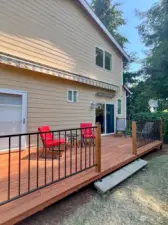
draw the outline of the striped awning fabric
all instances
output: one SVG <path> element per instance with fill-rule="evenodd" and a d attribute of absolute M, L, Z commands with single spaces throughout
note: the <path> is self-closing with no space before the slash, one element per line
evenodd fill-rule
<path fill-rule="evenodd" d="M 117 91 L 119 87 L 118 86 L 107 83 L 97 80 L 92 79 L 84 76 L 72 73 L 70 73 L 66 71 L 59 70 L 55 68 L 54 68 L 44 65 L 34 62 L 30 61 L 14 56 L 4 53 L 0 53 L 0 63 L 5 64 L 19 68 L 27 69 L 28 70 L 42 73 L 55 76 L 61 78 L 73 81 L 98 87 L 109 90 Z"/>

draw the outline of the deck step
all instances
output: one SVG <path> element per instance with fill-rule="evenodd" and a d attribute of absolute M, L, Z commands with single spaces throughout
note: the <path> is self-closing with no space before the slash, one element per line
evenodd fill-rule
<path fill-rule="evenodd" d="M 132 175 L 141 169 L 148 164 L 148 162 L 144 160 L 140 159 L 137 160 L 125 166 L 109 175 L 105 177 L 100 180 L 99 180 L 94 183 L 94 187 L 102 194 L 103 194 L 110 190 Z"/>

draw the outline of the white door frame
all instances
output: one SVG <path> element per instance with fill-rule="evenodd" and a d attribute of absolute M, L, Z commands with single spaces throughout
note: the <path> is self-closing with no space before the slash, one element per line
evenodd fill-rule
<path fill-rule="evenodd" d="M 19 90 L 15 90 L 0 88 L 0 93 L 11 94 L 18 95 L 22 96 L 22 133 L 26 133 L 27 131 L 27 92 Z M 22 141 L 25 143 L 24 145 L 26 148 L 26 137 L 24 137 L 26 136 L 22 137 Z"/>
<path fill-rule="evenodd" d="M 116 133 L 115 132 L 115 128 L 116 130 L 115 125 L 115 117 L 116 119 L 115 115 L 116 117 L 115 112 L 115 103 L 113 102 L 114 103 L 110 102 L 106 101 L 108 102 L 104 101 L 96 101 L 96 103 L 103 104 L 104 104 L 105 108 L 104 106 L 104 114 L 105 112 L 104 118 L 105 122 L 104 120 L 105 124 L 105 133 L 100 135 L 102 136 L 106 136 L 112 134 Z M 106 133 L 107 126 L 106 125 L 106 106 L 107 104 L 112 105 L 114 105 L 114 133 Z M 95 120 L 96 118 L 96 108 L 95 110 Z"/>

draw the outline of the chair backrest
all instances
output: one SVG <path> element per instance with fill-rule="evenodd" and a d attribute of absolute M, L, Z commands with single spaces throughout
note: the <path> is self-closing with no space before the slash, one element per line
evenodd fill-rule
<path fill-rule="evenodd" d="M 53 136 L 51 132 L 50 133 L 50 129 L 49 126 L 41 126 L 43 127 L 39 127 L 38 130 L 40 132 L 48 132 L 46 133 L 40 133 L 40 136 L 44 144 L 47 140 L 52 140 L 53 138 Z"/>
<path fill-rule="evenodd" d="M 146 122 L 144 128 L 143 127 L 142 133 L 146 133 L 149 132 L 149 134 L 152 130 L 154 122 Z"/>
<path fill-rule="evenodd" d="M 125 131 L 126 129 L 126 123 L 127 123 L 126 119 L 120 118 L 122 119 L 118 118 L 117 119 L 117 126 L 116 127 L 117 131 Z"/>
<path fill-rule="evenodd" d="M 80 123 L 80 128 L 87 128 L 89 129 L 82 129 L 81 132 L 81 133 L 87 135 L 85 134 L 89 135 L 92 135 L 93 131 L 92 133 L 92 129 L 91 126 L 92 128 L 92 123 Z"/>

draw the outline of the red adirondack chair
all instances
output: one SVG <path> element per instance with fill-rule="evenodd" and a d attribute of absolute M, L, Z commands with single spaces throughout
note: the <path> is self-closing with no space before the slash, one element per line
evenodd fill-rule
<path fill-rule="evenodd" d="M 95 134 L 93 132 L 92 123 L 80 123 L 80 128 L 84 128 L 82 129 L 81 130 L 81 136 L 82 142 L 82 146 L 84 145 L 86 140 L 90 140 L 94 145 Z"/>
<path fill-rule="evenodd" d="M 61 145 L 65 144 L 65 138 L 60 138 L 58 139 L 54 138 L 52 132 L 50 130 L 49 126 L 41 126 L 43 127 L 39 127 L 38 130 L 40 134 L 41 139 L 44 147 L 43 149 L 42 156 L 45 152 L 45 157 L 46 155 L 46 151 L 47 149 L 51 151 L 55 151 L 59 152 L 60 150 L 60 156 L 62 155 L 61 152 L 62 152 L 65 150 L 61 150 L 60 147 Z M 42 133 L 42 132 L 46 132 L 47 133 Z M 54 148 L 57 147 L 57 149 Z"/>

